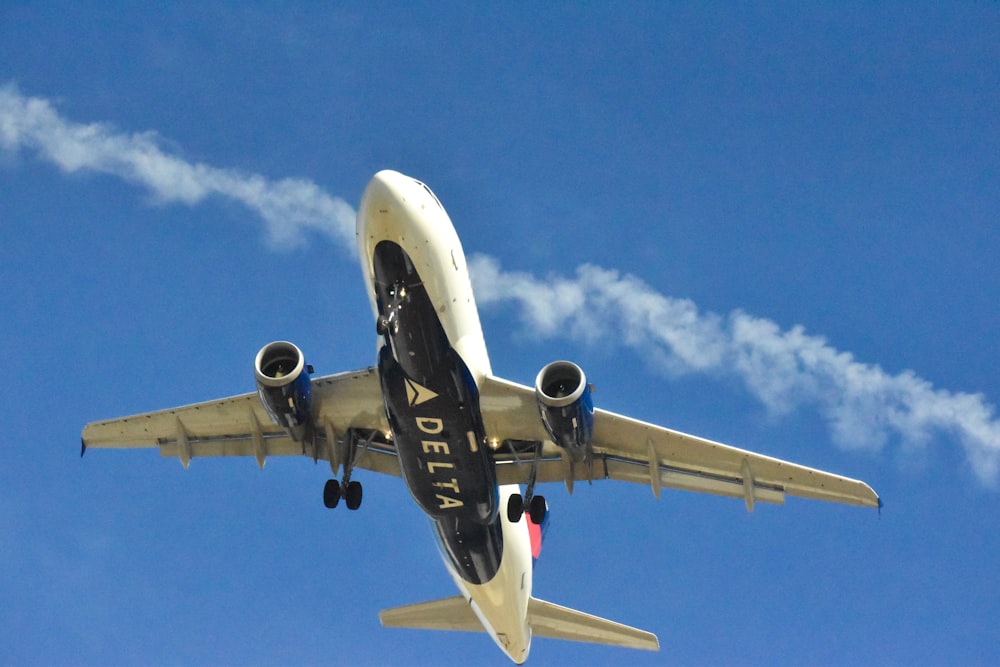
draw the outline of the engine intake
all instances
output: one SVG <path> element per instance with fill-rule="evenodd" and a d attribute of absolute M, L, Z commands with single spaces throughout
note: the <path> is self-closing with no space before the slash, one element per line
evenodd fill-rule
<path fill-rule="evenodd" d="M 255 375 L 258 392 L 263 405 L 274 423 L 282 427 L 294 441 L 303 441 L 312 420 L 312 403 L 310 374 L 313 369 L 306 364 L 301 350 L 294 344 L 284 341 L 276 341 L 265 346 L 257 353 L 255 361 Z"/>
<path fill-rule="evenodd" d="M 574 461 L 579 461 L 589 457 L 593 432 L 593 405 L 590 389 L 583 371 L 580 367 L 570 361 L 557 361 L 549 364 L 540 371 L 536 379 L 535 391 L 543 424 L 555 444 L 568 451 Z"/>

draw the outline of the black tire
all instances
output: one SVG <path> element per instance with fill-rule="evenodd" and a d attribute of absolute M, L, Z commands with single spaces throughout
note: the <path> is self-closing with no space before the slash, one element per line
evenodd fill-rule
<path fill-rule="evenodd" d="M 515 523 L 519 522 L 524 511 L 523 502 L 523 497 L 519 494 L 512 494 L 509 498 L 507 506 L 507 518 L 511 523 Z"/>
<path fill-rule="evenodd" d="M 335 479 L 330 479 L 325 483 L 323 495 L 324 505 L 328 508 L 333 509 L 338 505 L 340 498 L 340 483 Z"/>
<path fill-rule="evenodd" d="M 532 522 L 537 525 L 541 525 L 545 518 L 547 511 L 547 504 L 543 496 L 537 495 L 532 497 L 529 506 L 528 514 Z"/>
<path fill-rule="evenodd" d="M 386 319 L 382 317 L 378 317 L 376 323 L 376 331 L 379 336 L 384 336 L 387 330 Z"/>
<path fill-rule="evenodd" d="M 345 499 L 348 510 L 356 510 L 360 507 L 362 500 L 362 487 L 360 482 L 352 481 L 347 484 Z"/>

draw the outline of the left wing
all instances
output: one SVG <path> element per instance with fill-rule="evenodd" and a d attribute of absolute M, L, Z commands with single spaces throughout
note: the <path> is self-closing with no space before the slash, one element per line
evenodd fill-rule
<path fill-rule="evenodd" d="M 529 478 L 535 443 L 541 443 L 541 455 L 537 469 L 536 481 L 564 481 L 571 490 L 574 481 L 608 479 L 649 484 L 657 498 L 664 487 L 743 498 L 751 511 L 756 501 L 783 504 L 785 494 L 870 507 L 881 507 L 877 494 L 865 483 L 657 426 L 599 409 L 594 412 L 593 457 L 591 463 L 572 463 L 562 450 L 551 441 L 540 420 L 537 400 L 532 388 L 497 378 L 487 378 L 480 388 L 481 407 L 488 434 L 496 437 L 497 476 L 500 483 L 526 483 Z"/>
<path fill-rule="evenodd" d="M 81 455 L 88 448 L 132 448 L 157 447 L 163 457 L 177 457 L 186 468 L 192 458 L 224 456 L 253 456 L 262 468 L 267 456 L 307 456 L 328 461 L 334 473 L 350 453 L 346 450 L 352 444 L 361 449 L 354 466 L 396 476 L 401 474 L 393 444 L 384 434 L 389 432 L 378 376 L 373 367 L 362 370 L 312 379 L 313 410 L 315 427 L 313 437 L 297 442 L 271 422 L 256 392 L 182 407 L 87 424 L 83 430 Z M 349 433 L 360 434 L 362 439 L 347 438 Z"/>

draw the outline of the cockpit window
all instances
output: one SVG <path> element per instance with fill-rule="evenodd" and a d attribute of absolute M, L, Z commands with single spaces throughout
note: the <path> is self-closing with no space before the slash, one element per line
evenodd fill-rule
<path fill-rule="evenodd" d="M 443 211 L 443 207 L 440 202 L 428 186 L 423 183 L 419 181 L 415 181 L 420 185 L 423 187 L 423 188 L 437 204 L 439 208 Z"/>

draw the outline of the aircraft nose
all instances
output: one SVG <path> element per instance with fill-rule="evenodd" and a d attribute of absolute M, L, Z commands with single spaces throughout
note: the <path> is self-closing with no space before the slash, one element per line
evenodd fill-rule
<path fill-rule="evenodd" d="M 402 185 L 409 180 L 406 176 L 396 171 L 387 169 L 377 172 L 370 181 L 366 189 L 363 199 L 370 196 L 395 198 L 399 197 Z"/>
<path fill-rule="evenodd" d="M 378 213 L 386 213 L 395 208 L 405 199 L 402 193 L 402 187 L 408 178 L 402 174 L 392 170 L 382 170 L 375 174 L 368 183 L 362 196 L 357 219 L 358 230 L 360 234 L 364 220 L 371 220 Z"/>

